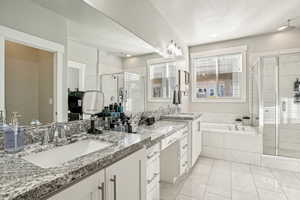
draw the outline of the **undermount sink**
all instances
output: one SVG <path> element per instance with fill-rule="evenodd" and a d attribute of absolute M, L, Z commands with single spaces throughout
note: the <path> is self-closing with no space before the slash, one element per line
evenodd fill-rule
<path fill-rule="evenodd" d="M 76 142 L 76 143 L 65 145 L 66 146 L 57 147 L 53 149 L 41 152 L 26 156 L 23 157 L 23 159 L 36 165 L 43 168 L 57 167 L 62 165 L 64 163 L 73 160 L 77 158 L 99 150 L 103 149 L 112 145 L 112 143 L 105 142 L 97 140 L 89 139 L 88 140 L 84 140 Z"/>

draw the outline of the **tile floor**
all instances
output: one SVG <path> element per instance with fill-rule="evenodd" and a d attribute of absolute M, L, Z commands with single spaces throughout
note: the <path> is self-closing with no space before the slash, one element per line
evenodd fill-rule
<path fill-rule="evenodd" d="M 189 175 L 185 179 L 174 185 L 165 183 L 161 183 L 161 200 L 300 200 L 300 173 L 297 173 L 289 171 L 272 169 L 226 161 L 201 157 Z"/>

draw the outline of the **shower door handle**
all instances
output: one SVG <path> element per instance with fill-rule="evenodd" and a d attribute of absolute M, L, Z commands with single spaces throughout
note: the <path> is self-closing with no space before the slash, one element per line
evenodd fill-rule
<path fill-rule="evenodd" d="M 287 108 L 286 103 L 286 101 L 283 101 L 282 104 L 282 112 L 286 112 Z"/>

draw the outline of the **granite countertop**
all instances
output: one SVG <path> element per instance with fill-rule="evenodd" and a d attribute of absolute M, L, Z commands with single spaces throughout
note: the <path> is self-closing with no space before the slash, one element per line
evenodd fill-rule
<path fill-rule="evenodd" d="M 162 114 L 161 119 L 170 120 L 195 120 L 201 117 L 203 115 L 200 113 L 196 113 L 190 112 L 192 113 L 183 113 L 173 114 L 163 115 Z"/>
<path fill-rule="evenodd" d="M 0 200 L 24 200 L 28 199 L 32 200 L 45 199 L 84 178 L 96 172 L 109 166 L 115 162 L 135 152 L 144 147 L 149 147 L 162 139 L 187 126 L 187 123 L 181 123 L 168 121 L 159 121 L 151 126 L 140 127 L 138 134 L 133 134 L 118 132 L 107 132 L 98 136 L 88 135 L 84 133 L 74 135 L 77 140 L 94 139 L 112 143 L 112 145 L 103 149 L 77 158 L 73 160 L 69 161 L 58 167 L 48 168 L 41 168 L 21 158 L 24 156 L 54 148 L 56 147 L 52 144 L 42 146 L 38 144 L 28 145 L 23 151 L 16 154 L 8 154 L 0 150 Z"/>

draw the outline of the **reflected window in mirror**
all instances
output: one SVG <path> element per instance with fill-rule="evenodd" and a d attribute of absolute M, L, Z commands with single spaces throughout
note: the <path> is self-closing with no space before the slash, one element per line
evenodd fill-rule
<path fill-rule="evenodd" d="M 172 94 L 172 93 L 176 86 L 176 77 L 177 73 L 176 66 L 176 62 L 163 62 L 159 63 L 149 64 L 148 69 L 148 100 L 151 101 L 170 101 Z"/>
<path fill-rule="evenodd" d="M 68 61 L 68 87 L 69 91 L 75 91 L 79 90 L 80 91 L 84 91 L 85 89 L 85 74 L 86 64 L 72 61 Z"/>

